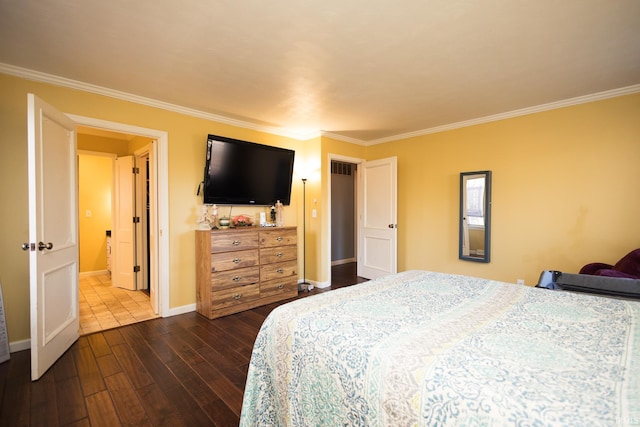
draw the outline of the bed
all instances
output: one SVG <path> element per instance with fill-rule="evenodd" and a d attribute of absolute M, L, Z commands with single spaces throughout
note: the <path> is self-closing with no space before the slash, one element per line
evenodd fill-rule
<path fill-rule="evenodd" d="M 266 319 L 256 339 L 247 377 L 240 426 L 498 426 L 513 425 L 622 426 L 640 424 L 640 302 L 579 293 L 555 291 L 470 277 L 423 271 L 409 271 L 302 299 L 278 307 Z"/>

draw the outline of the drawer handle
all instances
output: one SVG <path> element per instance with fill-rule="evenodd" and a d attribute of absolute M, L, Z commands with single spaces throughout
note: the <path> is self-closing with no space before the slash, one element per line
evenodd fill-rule
<path fill-rule="evenodd" d="M 281 268 L 279 268 L 276 270 L 276 272 L 281 274 L 285 271 Z"/>
<path fill-rule="evenodd" d="M 241 298 L 242 294 L 235 294 L 234 296 L 233 294 L 233 299 L 235 300 L 239 300 Z"/>
<path fill-rule="evenodd" d="M 279 284 L 277 287 L 277 289 L 282 289 L 284 288 L 284 284 Z"/>
<path fill-rule="evenodd" d="M 241 276 L 236 276 L 231 279 L 235 282 L 237 282 L 241 280 Z"/>
<path fill-rule="evenodd" d="M 241 244 L 241 241 L 237 240 L 234 240 L 232 243 L 232 245 L 237 246 Z"/>
<path fill-rule="evenodd" d="M 284 254 L 280 252 L 275 255 L 278 257 L 282 257 Z"/>
<path fill-rule="evenodd" d="M 238 264 L 242 261 L 241 260 L 240 258 L 237 258 L 233 259 L 233 262 L 237 264 Z"/>
<path fill-rule="evenodd" d="M 280 236 L 279 236 L 275 238 L 277 239 L 276 240 L 280 242 L 281 241 L 284 239 Z"/>

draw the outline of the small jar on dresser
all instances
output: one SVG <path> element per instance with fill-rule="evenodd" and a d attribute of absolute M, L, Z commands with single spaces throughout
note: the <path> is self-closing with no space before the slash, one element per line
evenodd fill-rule
<path fill-rule="evenodd" d="M 258 227 L 239 227 L 225 230 L 196 231 L 196 306 L 197 312 L 210 319 L 235 313 L 263 305 L 295 297 L 298 291 L 297 254 L 297 227 L 262 228 Z"/>

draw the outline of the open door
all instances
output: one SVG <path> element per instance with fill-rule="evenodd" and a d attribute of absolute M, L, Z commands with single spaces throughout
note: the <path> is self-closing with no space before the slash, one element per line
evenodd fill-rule
<path fill-rule="evenodd" d="M 23 249 L 30 251 L 30 284 L 31 366 L 32 380 L 38 380 L 46 371 L 79 337 L 78 278 L 79 274 L 78 257 L 78 222 L 76 141 L 75 124 L 69 117 L 41 100 L 32 94 L 28 94 L 28 161 L 29 203 L 29 242 L 23 245 Z"/>
<path fill-rule="evenodd" d="M 136 228 L 136 263 L 140 268 L 136 280 L 136 289 L 141 290 L 148 289 L 150 303 L 154 313 L 158 314 L 158 302 L 157 281 L 155 276 L 154 259 L 151 253 L 155 240 L 154 229 L 154 217 L 152 213 L 152 208 L 156 202 L 154 197 L 155 191 L 155 168 L 152 153 L 155 148 L 156 141 L 153 141 L 146 146 L 135 152 L 135 162 L 137 170 L 135 181 L 136 208 L 135 216 L 140 218 L 140 222 Z"/>
<path fill-rule="evenodd" d="M 391 157 L 363 163 L 359 168 L 358 180 L 361 180 L 359 195 L 359 229 L 357 275 L 362 277 L 373 279 L 397 272 L 397 157 Z"/>
<path fill-rule="evenodd" d="M 136 280 L 134 268 L 135 262 L 135 205 L 134 156 L 124 156 L 116 158 L 115 165 L 115 192 L 114 227 L 112 239 L 113 256 L 112 285 L 129 290 L 136 290 Z"/>

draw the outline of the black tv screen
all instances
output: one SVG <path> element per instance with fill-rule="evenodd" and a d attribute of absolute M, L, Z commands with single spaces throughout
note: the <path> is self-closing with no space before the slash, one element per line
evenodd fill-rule
<path fill-rule="evenodd" d="M 295 151 L 209 134 L 207 140 L 206 159 L 204 175 L 204 204 L 237 205 L 274 205 L 278 200 L 284 205 L 289 205 L 291 191 L 294 160 Z"/>

